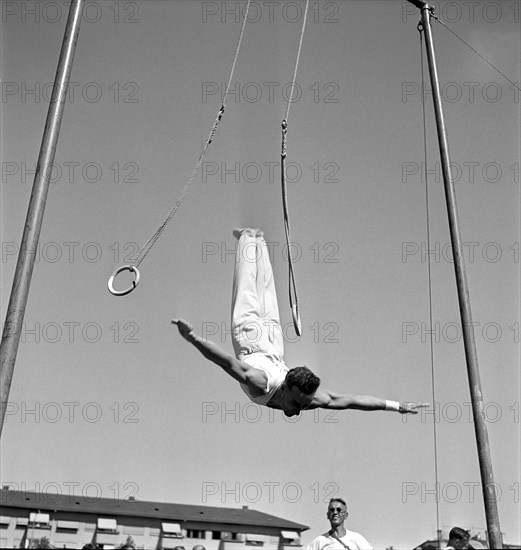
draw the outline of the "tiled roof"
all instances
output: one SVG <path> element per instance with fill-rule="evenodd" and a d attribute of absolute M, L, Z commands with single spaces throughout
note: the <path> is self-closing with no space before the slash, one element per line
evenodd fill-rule
<path fill-rule="evenodd" d="M 233 508 L 133 500 L 116 500 L 112 498 L 92 498 L 80 496 L 51 494 L 1 489 L 0 494 L 0 507 L 12 507 L 30 510 L 82 513 L 116 516 L 127 516 L 153 518 L 180 523 L 185 522 L 202 522 L 277 528 L 301 532 L 307 530 L 308 526 L 290 521 L 248 508 Z"/>

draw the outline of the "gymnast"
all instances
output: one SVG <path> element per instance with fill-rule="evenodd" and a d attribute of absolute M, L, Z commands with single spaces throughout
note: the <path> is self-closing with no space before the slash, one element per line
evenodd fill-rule
<path fill-rule="evenodd" d="M 275 409 L 281 409 L 287 417 L 297 416 L 301 411 L 319 408 L 336 410 L 355 409 L 367 411 L 382 410 L 394 411 L 404 414 L 417 414 L 419 409 L 430 404 L 391 401 L 371 396 L 344 395 L 320 388 L 320 379 L 305 365 L 289 369 L 284 360 L 283 337 L 280 321 L 273 272 L 263 232 L 250 228 L 233 230 L 233 234 L 238 240 L 233 281 L 232 308 L 232 337 L 235 357 L 223 351 L 215 344 L 195 334 L 191 325 L 183 319 L 176 319 L 171 322 L 176 324 L 181 335 L 201 352 L 203 356 L 219 366 L 238 382 L 251 401 Z"/>

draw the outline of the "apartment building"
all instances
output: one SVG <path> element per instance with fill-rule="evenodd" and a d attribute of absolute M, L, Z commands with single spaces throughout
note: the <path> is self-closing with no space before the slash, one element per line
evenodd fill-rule
<path fill-rule="evenodd" d="M 92 543 L 103 549 L 114 548 L 126 541 L 130 535 L 138 548 L 158 550 L 179 547 L 190 550 L 196 545 L 203 545 L 206 550 L 258 550 L 251 547 L 260 547 L 264 550 L 293 550 L 300 545 L 300 536 L 307 526 L 245 507 L 235 508 L 143 501 L 132 498 L 121 500 L 106 498 L 93 498 L 13 490 L 6 487 L 0 491 L 0 548 L 28 548 L 44 537 L 56 548 L 81 549 L 85 544 Z"/>

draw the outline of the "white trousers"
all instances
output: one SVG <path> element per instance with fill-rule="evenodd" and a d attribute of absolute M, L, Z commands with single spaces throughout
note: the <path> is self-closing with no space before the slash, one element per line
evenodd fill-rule
<path fill-rule="evenodd" d="M 262 235 L 256 234 L 254 230 L 244 230 L 240 236 L 236 253 L 236 261 L 234 271 L 232 299 L 232 330 L 233 344 L 236 356 L 241 359 L 250 354 L 259 352 L 283 362 L 284 349 L 283 344 L 283 336 L 281 326 L 273 272 L 265 239 Z"/>

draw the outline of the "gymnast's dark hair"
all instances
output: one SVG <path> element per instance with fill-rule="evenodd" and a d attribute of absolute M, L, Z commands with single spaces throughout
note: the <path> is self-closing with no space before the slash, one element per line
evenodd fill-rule
<path fill-rule="evenodd" d="M 286 375 L 285 382 L 288 388 L 295 386 L 306 395 L 311 395 L 316 391 L 320 384 L 320 379 L 310 370 L 304 366 L 291 369 Z"/>

